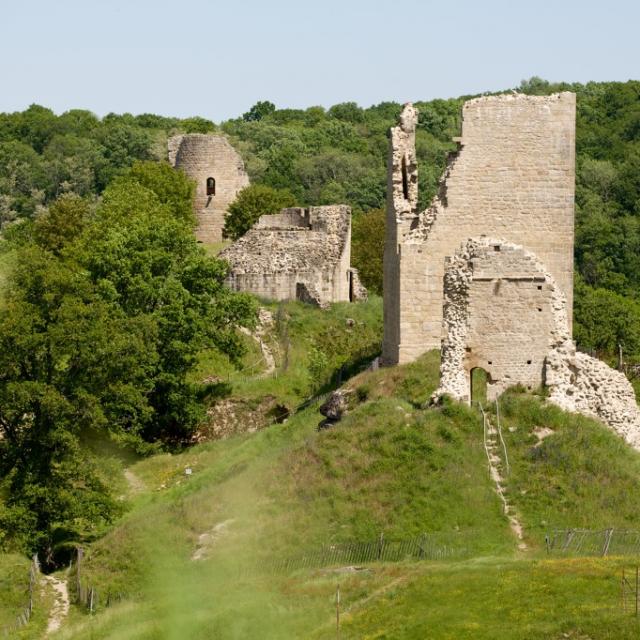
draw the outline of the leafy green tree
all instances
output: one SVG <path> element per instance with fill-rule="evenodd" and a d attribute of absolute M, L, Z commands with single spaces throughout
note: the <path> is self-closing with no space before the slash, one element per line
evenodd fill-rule
<path fill-rule="evenodd" d="M 148 399 L 151 388 L 149 375 L 156 365 L 155 328 L 147 317 L 129 318 L 115 305 L 104 301 L 99 297 L 85 272 L 39 248 L 31 246 L 21 250 L 5 303 L 0 312 L 0 474 L 8 490 L 6 503 L 0 514 L 0 524 L 11 537 L 6 543 L 33 551 L 40 551 L 45 562 L 52 563 L 57 544 L 96 533 L 117 511 L 116 506 L 94 472 L 78 442 L 83 429 L 137 434 L 152 414 Z"/>
<path fill-rule="evenodd" d="M 167 163 L 148 162 L 136 161 L 124 179 L 132 180 L 154 192 L 161 204 L 168 206 L 174 215 L 183 220 L 187 226 L 194 227 L 196 222 L 192 204 L 195 191 L 195 183 L 189 179 L 181 172 L 175 170 Z"/>
<path fill-rule="evenodd" d="M 276 108 L 274 104 L 269 101 L 260 101 L 253 105 L 249 111 L 243 114 L 243 120 L 246 122 L 258 121 L 275 112 Z"/>
<path fill-rule="evenodd" d="M 225 220 L 224 235 L 235 240 L 245 234 L 258 219 L 261 215 L 274 214 L 283 208 L 295 206 L 295 197 L 287 190 L 275 189 L 265 185 L 250 185 L 239 192 L 237 198 L 230 206 Z"/>
<path fill-rule="evenodd" d="M 184 119 L 179 122 L 180 128 L 184 130 L 186 134 L 193 133 L 200 133 L 204 134 L 214 132 L 216 129 L 216 125 L 211 121 L 201 117 L 195 116 L 190 118 Z"/>
<path fill-rule="evenodd" d="M 39 246 L 58 256 L 66 245 L 76 239 L 82 232 L 87 222 L 90 206 L 86 200 L 75 194 L 65 194 L 51 204 L 46 213 L 36 220 L 33 230 L 34 239 Z"/>
<path fill-rule="evenodd" d="M 360 277 L 364 285 L 373 293 L 382 294 L 383 284 L 383 259 L 385 239 L 385 224 L 386 214 L 384 209 L 380 208 L 358 215 L 354 216 L 352 226 L 352 265 L 358 269 Z"/>
<path fill-rule="evenodd" d="M 190 382 L 188 376 L 202 348 L 217 348 L 235 361 L 244 351 L 236 330 L 239 325 L 252 325 L 257 307 L 249 295 L 233 293 L 224 286 L 227 264 L 206 256 L 195 240 L 193 214 L 184 214 L 191 205 L 192 184 L 181 172 L 174 172 L 160 166 L 137 165 L 108 187 L 91 223 L 68 251 L 85 268 L 103 298 L 118 305 L 128 317 L 150 317 L 156 329 L 157 341 L 154 346 L 158 363 L 153 375 L 149 401 L 155 416 L 145 427 L 143 434 L 146 440 L 182 441 L 189 436 L 202 418 L 204 409 L 199 399 L 200 387 Z"/>
<path fill-rule="evenodd" d="M 622 345 L 626 354 L 640 354 L 640 303 L 605 289 L 590 287 L 577 280 L 575 291 L 574 318 L 574 336 L 579 346 L 584 349 L 595 351 L 600 357 L 617 353 L 618 345 Z"/>

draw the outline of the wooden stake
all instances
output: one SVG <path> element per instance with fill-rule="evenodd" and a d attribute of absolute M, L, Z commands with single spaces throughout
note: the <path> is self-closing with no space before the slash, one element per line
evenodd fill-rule
<path fill-rule="evenodd" d="M 336 604 L 336 638 L 339 640 L 340 636 L 340 587 L 338 583 L 337 585 L 335 602 Z"/>

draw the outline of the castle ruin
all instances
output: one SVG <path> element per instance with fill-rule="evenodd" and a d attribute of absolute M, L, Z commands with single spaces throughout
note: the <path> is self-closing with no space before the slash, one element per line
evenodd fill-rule
<path fill-rule="evenodd" d="M 551 96 L 503 95 L 473 99 L 464 104 L 461 137 L 456 140 L 460 149 L 451 156 L 437 196 L 424 212 L 417 211 L 418 189 L 415 138 L 418 114 L 410 104 L 405 107 L 398 127 L 392 128 L 388 170 L 387 213 L 384 283 L 385 330 L 382 359 L 387 364 L 410 362 L 429 349 L 439 348 L 442 336 L 443 282 L 445 261 L 466 239 L 486 235 L 508 239 L 534 253 L 551 272 L 567 298 L 568 308 L 572 309 L 575 157 L 575 94 L 561 93 Z"/>
<path fill-rule="evenodd" d="M 530 389 L 546 386 L 551 403 L 601 420 L 635 447 L 640 449 L 640 414 L 632 387 L 625 376 L 586 354 L 578 352 L 571 336 L 575 154 L 575 94 L 562 93 L 550 96 L 501 95 L 470 100 L 463 106 L 463 122 L 458 151 L 450 158 L 436 198 L 424 212 L 417 211 L 418 183 L 414 138 L 419 115 L 409 103 L 402 112 L 399 126 L 392 129 L 388 167 L 387 230 L 384 261 L 384 327 L 383 360 L 386 365 L 411 361 L 429 349 L 441 347 L 440 385 L 433 399 L 446 395 L 471 403 L 473 370 L 482 369 L 486 373 L 488 401 L 517 383 Z"/>
<path fill-rule="evenodd" d="M 351 209 L 344 205 L 334 205 L 305 208 L 287 208 L 276 214 L 262 216 L 247 233 L 219 255 L 231 265 L 226 283 L 232 290 L 249 292 L 260 297 L 273 300 L 299 300 L 323 306 L 333 302 L 357 301 L 366 298 L 366 290 L 360 283 L 357 270 L 350 267 L 351 233 Z"/>
<path fill-rule="evenodd" d="M 171 137 L 168 142 L 168 158 L 171 165 L 184 171 L 186 175 L 196 182 L 194 205 L 197 221 L 196 236 L 199 242 L 212 243 L 221 241 L 227 209 L 235 199 L 239 191 L 250 184 L 241 157 L 224 136 L 204 134 L 187 134 Z"/>

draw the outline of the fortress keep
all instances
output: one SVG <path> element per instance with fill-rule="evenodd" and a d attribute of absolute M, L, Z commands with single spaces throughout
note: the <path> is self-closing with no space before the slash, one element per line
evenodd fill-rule
<path fill-rule="evenodd" d="M 198 240 L 205 243 L 212 243 L 221 241 L 227 209 L 241 189 L 249 185 L 249 178 L 245 171 L 242 159 L 225 137 L 219 135 L 187 134 L 171 137 L 168 142 L 168 158 L 171 165 L 182 170 L 197 183 L 194 204 L 197 221 L 196 235 Z"/>
<path fill-rule="evenodd" d="M 462 136 L 456 140 L 459 149 L 450 158 L 436 198 L 424 212 L 417 211 L 418 187 L 415 138 L 418 114 L 411 104 L 404 106 L 399 125 L 391 130 L 388 170 L 387 225 L 384 264 L 384 364 L 410 362 L 429 349 L 441 348 L 440 386 L 433 399 L 446 395 L 471 403 L 473 370 L 485 370 L 487 401 L 493 400 L 510 386 L 547 387 L 550 401 L 565 409 L 598 418 L 636 447 L 640 449 L 640 414 L 632 386 L 623 374 L 577 350 L 570 333 L 573 292 L 575 96 L 569 92 L 550 96 L 502 95 L 469 100 L 463 107 Z"/>

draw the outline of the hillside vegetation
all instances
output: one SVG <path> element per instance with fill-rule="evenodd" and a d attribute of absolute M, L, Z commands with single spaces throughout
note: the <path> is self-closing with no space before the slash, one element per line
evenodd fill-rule
<path fill-rule="evenodd" d="M 639 455 L 600 423 L 547 406 L 543 394 L 512 390 L 486 409 L 505 437 L 502 464 L 507 498 L 522 525 L 524 549 L 514 537 L 488 471 L 482 419 L 477 409 L 450 402 L 431 407 L 428 401 L 438 382 L 439 353 L 429 352 L 410 365 L 377 370 L 369 365 L 379 352 L 382 333 L 381 279 L 387 134 L 401 107 L 389 102 L 363 109 L 352 103 L 304 110 L 279 109 L 265 100 L 234 120 L 216 125 L 205 120 L 110 114 L 102 119 L 79 109 L 57 116 L 42 106 L 0 116 L 0 541 L 0 632 L 25 605 L 26 556 L 39 551 L 44 568 L 67 582 L 75 597 L 75 549 L 82 546 L 81 584 L 94 589 L 94 613 L 75 605 L 57 637 L 69 639 L 260 638 L 335 638 L 335 594 L 341 585 L 342 638 L 631 638 L 638 622 L 620 610 L 620 571 L 637 559 L 608 558 L 579 560 L 547 554 L 545 537 L 556 528 L 640 529 Z M 354 208 L 353 253 L 372 294 L 367 302 L 321 310 L 297 302 L 270 303 L 223 288 L 227 266 L 193 239 L 192 183 L 162 162 L 168 134 L 223 131 L 242 153 L 253 182 L 305 205 L 345 202 Z M 582 347 L 612 359 L 621 344 L 628 359 L 640 354 L 637 250 L 640 243 L 640 83 L 550 84 L 534 78 L 518 88 L 530 94 L 572 89 L 578 96 L 575 332 Z M 417 138 L 422 206 L 430 199 L 460 123 L 461 98 L 417 103 L 421 113 Z M 396 562 L 291 562 L 343 544 L 404 541 L 424 538 L 443 553 L 421 559 L 402 557 Z M 54 601 L 49 587 L 38 592 L 34 617 L 17 637 L 40 638 Z M 327 422 L 318 409 L 339 385 L 349 395 L 349 411 L 337 422 Z"/>
<path fill-rule="evenodd" d="M 401 104 L 387 101 L 364 109 L 353 102 L 335 105 L 330 108 L 286 109 L 263 100 L 240 117 L 216 125 L 200 117 L 182 120 L 154 115 L 109 114 L 101 119 L 87 111 L 75 109 L 58 116 L 45 107 L 33 105 L 22 113 L 0 114 L 0 229 L 16 219 L 31 218 L 62 193 L 72 192 L 94 200 L 114 178 L 127 170 L 137 160 L 164 160 L 167 136 L 181 132 L 220 132 L 226 134 L 242 154 L 252 182 L 284 191 L 300 205 L 347 203 L 355 210 L 353 256 L 367 286 L 379 294 L 382 286 L 383 217 L 379 212 L 385 201 L 387 137 L 400 112 Z M 640 82 L 551 83 L 532 77 L 516 89 L 529 94 L 547 94 L 557 91 L 574 91 L 577 95 L 576 267 L 575 332 L 578 344 L 607 358 L 616 356 L 619 343 L 630 358 L 640 357 L 639 293 L 640 287 Z M 455 148 L 451 138 L 459 134 L 462 103 L 472 95 L 444 100 L 415 101 L 420 112 L 417 135 L 421 207 L 426 206 L 434 194 L 449 151 Z"/>
<path fill-rule="evenodd" d="M 640 456 L 602 425 L 546 405 L 541 397 L 511 392 L 499 405 L 509 458 L 508 494 L 523 524 L 528 551 L 519 551 L 487 472 L 480 413 L 462 405 L 422 408 L 437 379 L 437 356 L 435 352 L 408 366 L 360 374 L 347 385 L 357 391 L 356 405 L 342 421 L 321 430 L 317 403 L 301 410 L 286 422 L 255 434 L 199 445 L 179 455 L 156 456 L 128 467 L 139 483 L 129 494 L 131 509 L 112 531 L 86 551 L 84 577 L 102 593 L 126 593 L 125 601 L 87 621 L 78 620 L 62 637 L 79 638 L 91 631 L 93 638 L 151 638 L 206 637 L 235 638 L 334 637 L 332 598 L 340 582 L 344 608 L 343 635 L 349 638 L 497 637 L 550 637 L 633 637 L 633 620 L 620 611 L 619 575 L 624 562 L 618 559 L 592 561 L 545 558 L 545 534 L 557 527 L 618 527 L 640 529 L 637 492 L 633 491 L 640 469 Z M 452 545 L 463 545 L 469 560 L 364 565 L 364 571 L 342 573 L 320 568 L 281 573 L 270 570 L 274 559 L 295 557 L 334 542 L 376 540 L 382 532 L 389 539 L 405 539 L 427 531 Z M 553 432 L 540 441 L 539 428 Z"/>

